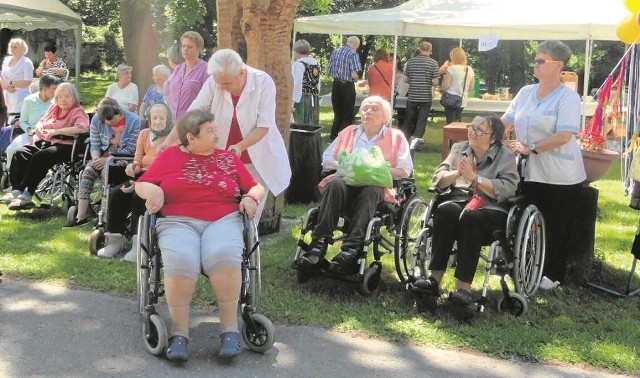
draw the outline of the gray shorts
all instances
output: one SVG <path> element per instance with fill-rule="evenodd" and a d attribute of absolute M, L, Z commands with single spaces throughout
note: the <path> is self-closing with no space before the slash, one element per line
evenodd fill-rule
<path fill-rule="evenodd" d="M 244 243 L 242 234 L 243 230 L 242 215 L 236 211 L 216 221 L 210 222 L 182 216 L 171 216 L 157 219 L 156 230 L 158 237 L 158 244 L 161 250 L 165 277 L 177 275 L 187 276 L 196 281 L 201 271 L 210 276 L 215 270 L 221 267 L 234 267 L 241 268 L 242 252 Z"/>

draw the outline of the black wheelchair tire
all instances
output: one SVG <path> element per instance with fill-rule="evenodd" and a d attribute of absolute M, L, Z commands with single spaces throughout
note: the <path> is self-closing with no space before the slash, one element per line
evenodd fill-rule
<path fill-rule="evenodd" d="M 515 316 L 521 316 L 525 314 L 528 310 L 528 306 L 527 301 L 524 296 L 518 293 L 510 292 L 508 298 L 502 297 L 498 300 L 497 307 L 498 311 L 508 313 Z"/>
<path fill-rule="evenodd" d="M 410 251 L 416 240 L 411 245 L 411 239 L 415 239 L 424 225 L 423 223 L 417 230 L 410 230 L 407 228 L 413 228 L 410 224 L 414 213 L 418 208 L 423 206 L 425 211 L 428 207 L 424 200 L 418 196 L 412 196 L 406 203 L 400 222 L 394 247 L 394 260 L 396 272 L 401 283 L 404 287 L 414 277 L 409 277 L 408 260 L 409 254 L 413 254 L 413 251 Z M 409 235 L 409 233 L 416 231 L 416 235 Z M 417 224 L 413 226 L 419 226 Z"/>
<path fill-rule="evenodd" d="M 373 262 L 371 266 L 364 271 L 363 277 L 363 281 L 358 288 L 359 293 L 364 296 L 370 296 L 376 292 L 379 288 L 381 279 L 381 266 Z"/>
<path fill-rule="evenodd" d="M 101 229 L 95 229 L 91 234 L 89 240 L 89 251 L 91 255 L 97 255 L 98 250 L 103 247 L 105 242 L 104 231 Z"/>

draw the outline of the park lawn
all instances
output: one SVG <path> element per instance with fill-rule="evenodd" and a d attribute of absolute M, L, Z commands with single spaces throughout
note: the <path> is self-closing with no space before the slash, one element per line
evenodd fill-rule
<path fill-rule="evenodd" d="M 614 298 L 586 288 L 561 286 L 558 290 L 541 293 L 529 301 L 529 313 L 521 317 L 497 313 L 494 308 L 499 295 L 495 289 L 490 293 L 490 306 L 484 314 L 478 314 L 471 324 L 461 323 L 442 310 L 435 314 L 418 314 L 411 297 L 401 288 L 394 269 L 392 256 L 383 256 L 383 277 L 380 292 L 369 298 L 360 297 L 352 285 L 325 279 L 314 279 L 304 284 L 297 283 L 294 271 L 290 267 L 300 226 L 298 221 L 291 230 L 285 231 L 273 241 L 262 246 L 263 287 L 262 310 L 276 323 L 320 326 L 370 337 L 377 337 L 399 342 L 478 351 L 496 356 L 532 361 L 586 365 L 632 374 L 640 374 L 640 358 L 637 346 L 640 333 L 640 299 Z M 59 211 L 47 212 L 39 210 L 11 214 L 3 205 L 0 213 L 0 268 L 8 277 L 57 281 L 65 284 L 133 298 L 135 294 L 135 267 L 127 263 L 90 256 L 88 252 L 88 235 L 92 229 L 90 225 L 63 230 L 64 217 Z M 604 179 L 592 185 L 600 190 L 598 223 L 596 229 L 596 257 L 599 267 L 596 279 L 618 288 L 624 284 L 632 257 L 629 252 L 639 214 L 629 208 L 619 176 L 620 166 L 617 162 Z M 440 144 L 444 120 L 436 117 L 436 125 L 429 127 L 426 137 L 426 152 L 417 153 L 415 174 L 421 195 L 426 196 L 431 174 L 440 161 Z M 197 306 L 207 307 L 212 295 L 202 279 L 196 294 Z M 308 206 L 286 206 L 283 215 L 299 220 Z M 453 288 L 453 278 L 450 271 L 443 282 L 445 291 Z M 329 110 L 324 109 L 321 122 L 327 126 L 331 117 Z M 478 272 L 473 289 L 478 293 L 481 281 Z M 497 289 L 497 279 L 491 282 Z"/>

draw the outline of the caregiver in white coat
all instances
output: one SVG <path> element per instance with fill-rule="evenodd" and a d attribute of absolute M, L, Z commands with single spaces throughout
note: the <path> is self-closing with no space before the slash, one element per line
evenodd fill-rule
<path fill-rule="evenodd" d="M 219 139 L 218 146 L 225 149 L 234 150 L 257 180 L 276 196 L 284 191 L 290 183 L 291 173 L 289 161 L 284 142 L 275 122 L 276 88 L 272 79 L 268 74 L 244 64 L 238 53 L 229 49 L 221 49 L 212 55 L 208 63 L 208 70 L 211 75 L 205 83 L 188 110 L 199 109 L 208 111 L 215 116 L 214 122 Z M 260 218 L 267 196 L 267 191 L 260 200 L 256 217 Z"/>

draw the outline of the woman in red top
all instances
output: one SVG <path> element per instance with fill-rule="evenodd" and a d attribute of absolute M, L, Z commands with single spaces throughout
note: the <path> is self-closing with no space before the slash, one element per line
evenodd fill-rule
<path fill-rule="evenodd" d="M 393 67 L 390 61 L 390 54 L 384 49 L 378 49 L 374 56 L 374 65 L 371 66 L 367 74 L 367 78 L 369 86 L 369 91 L 368 95 L 372 96 L 376 95 L 381 97 L 388 101 L 391 100 L 392 89 L 391 88 L 392 83 Z"/>
<path fill-rule="evenodd" d="M 200 270 L 206 274 L 217 299 L 220 313 L 221 347 L 219 354 L 221 358 L 234 358 L 240 351 L 240 345 L 237 320 L 237 307 L 241 284 L 241 257 L 243 245 L 242 232 L 243 228 L 241 212 L 246 212 L 251 218 L 255 215 L 258 203 L 264 191 L 233 152 L 217 149 L 218 140 L 212 115 L 204 111 L 196 110 L 185 113 L 177 122 L 176 127 L 181 145 L 169 147 L 160 154 L 135 185 L 136 193 L 146 201 L 146 208 L 151 214 L 162 210 L 163 217 L 158 220 L 156 228 L 164 266 L 165 295 L 172 321 L 172 328 L 166 355 L 171 360 L 184 361 L 188 359 L 187 347 L 189 324 L 189 308 Z"/>

